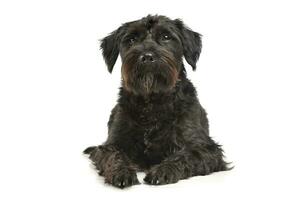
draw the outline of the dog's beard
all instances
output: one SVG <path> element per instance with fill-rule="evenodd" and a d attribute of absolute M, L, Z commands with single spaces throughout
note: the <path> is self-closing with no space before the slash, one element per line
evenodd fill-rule
<path fill-rule="evenodd" d="M 161 54 L 160 59 L 153 63 L 149 64 L 141 64 L 137 61 L 139 56 L 134 54 L 129 54 L 124 58 L 122 68 L 122 75 L 124 83 L 125 89 L 136 94 L 146 95 L 152 93 L 164 93 L 171 90 L 175 85 L 178 79 L 178 66 L 173 57 L 165 52 Z"/>

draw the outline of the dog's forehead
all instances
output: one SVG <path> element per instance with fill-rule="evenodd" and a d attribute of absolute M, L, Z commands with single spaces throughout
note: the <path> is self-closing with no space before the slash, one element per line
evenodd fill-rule
<path fill-rule="evenodd" d="M 174 29 L 174 25 L 173 21 L 166 17 L 160 16 L 148 16 L 146 17 L 141 19 L 130 23 L 128 25 L 128 29 L 127 27 L 128 32 L 140 32 L 138 33 L 145 32 L 151 32 L 156 31 L 162 29 Z"/>

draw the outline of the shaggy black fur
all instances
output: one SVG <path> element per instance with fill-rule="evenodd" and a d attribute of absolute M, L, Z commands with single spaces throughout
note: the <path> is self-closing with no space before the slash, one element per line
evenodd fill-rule
<path fill-rule="evenodd" d="M 207 175 L 211 173 L 228 169 L 227 164 L 223 159 L 223 152 L 220 145 L 213 141 L 209 135 L 207 114 L 198 101 L 196 91 L 191 82 L 187 79 L 182 57 L 195 69 L 198 58 L 201 51 L 201 38 L 199 34 L 189 29 L 179 19 L 173 20 L 163 16 L 148 16 L 139 20 L 124 24 L 118 29 L 102 40 L 101 46 L 108 69 L 111 73 L 119 53 L 122 59 L 122 85 L 120 89 L 118 103 L 112 111 L 108 124 L 109 133 L 107 141 L 103 145 L 87 148 L 84 153 L 89 154 L 99 173 L 105 177 L 105 181 L 117 187 L 123 188 L 139 183 L 136 175 L 136 171 L 146 171 L 144 181 L 149 184 L 158 185 L 174 183 L 182 179 L 199 175 Z"/>

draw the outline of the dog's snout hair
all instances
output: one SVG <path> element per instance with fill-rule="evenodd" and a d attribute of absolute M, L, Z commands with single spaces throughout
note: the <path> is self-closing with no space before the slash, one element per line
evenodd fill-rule
<path fill-rule="evenodd" d="M 178 64 L 172 54 L 162 49 L 155 52 L 157 53 L 149 53 L 153 51 L 141 52 L 137 50 L 130 51 L 124 58 L 122 66 L 122 75 L 125 87 L 129 91 L 133 92 L 136 94 L 148 94 L 151 92 L 157 92 L 155 93 L 164 92 L 170 90 L 174 87 L 178 79 L 179 68 Z M 141 56 L 150 56 L 149 54 L 153 55 L 152 61 L 146 62 L 141 61 Z"/>

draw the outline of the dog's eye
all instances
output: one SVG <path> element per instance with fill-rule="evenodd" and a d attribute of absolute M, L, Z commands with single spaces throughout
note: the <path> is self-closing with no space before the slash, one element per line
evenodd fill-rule
<path fill-rule="evenodd" d="M 164 33 L 163 35 L 162 33 L 162 40 L 167 41 L 171 39 L 171 36 L 168 34 Z"/>
<path fill-rule="evenodd" d="M 130 39 L 128 40 L 130 45 L 134 44 L 136 41 L 136 37 L 130 37 L 132 38 L 128 38 Z"/>

